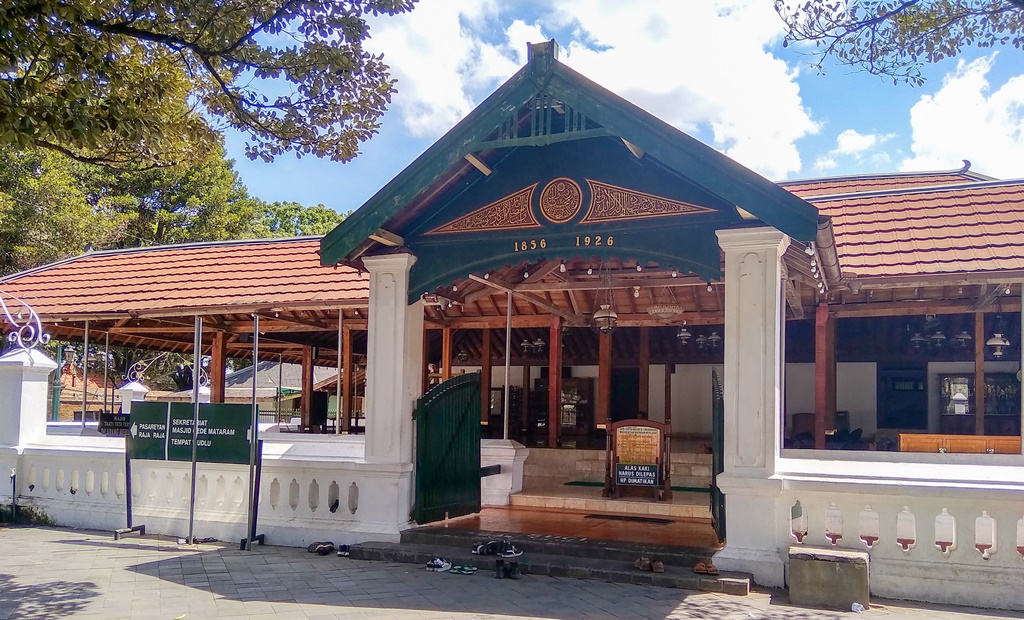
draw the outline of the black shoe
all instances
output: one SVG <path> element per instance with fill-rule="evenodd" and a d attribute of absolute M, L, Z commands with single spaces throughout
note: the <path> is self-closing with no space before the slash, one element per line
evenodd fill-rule
<path fill-rule="evenodd" d="M 326 545 L 333 544 L 329 542 L 321 542 L 317 541 L 319 542 L 314 542 L 307 546 L 307 552 L 311 553 L 315 553 L 320 546 Z"/>
<path fill-rule="evenodd" d="M 506 569 L 504 560 L 498 559 L 495 564 L 495 578 L 505 578 L 505 569 Z"/>
<path fill-rule="evenodd" d="M 478 543 L 472 548 L 471 553 L 477 555 L 497 555 L 501 547 L 500 543 L 496 541 L 490 541 L 485 543 Z"/>
<path fill-rule="evenodd" d="M 350 545 L 339 545 L 337 553 L 338 557 L 348 557 L 350 554 Z"/>
<path fill-rule="evenodd" d="M 325 556 L 335 552 L 335 547 L 333 543 L 327 542 L 318 545 L 314 550 L 314 552 L 321 556 Z"/>
<path fill-rule="evenodd" d="M 509 570 L 506 576 L 511 579 L 517 580 L 522 578 L 522 573 L 520 567 L 519 562 L 511 562 L 509 565 Z"/>
<path fill-rule="evenodd" d="M 509 558 L 521 556 L 524 552 L 517 548 L 514 544 L 507 540 L 506 540 L 501 543 L 500 549 L 497 554 L 503 558 Z"/>

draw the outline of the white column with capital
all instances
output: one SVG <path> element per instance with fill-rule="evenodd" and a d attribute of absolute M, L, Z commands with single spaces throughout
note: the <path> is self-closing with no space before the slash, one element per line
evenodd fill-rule
<path fill-rule="evenodd" d="M 404 253 L 363 258 L 363 263 L 370 275 L 367 362 L 365 461 L 380 463 L 413 463 L 413 425 L 412 414 L 415 401 L 422 393 L 422 352 L 424 317 L 422 302 L 408 304 L 410 271 L 417 258 L 411 254 Z"/>
<path fill-rule="evenodd" d="M 39 350 L 17 348 L 0 357 L 0 451 L 13 448 L 20 452 L 20 448 L 28 444 L 37 443 L 46 436 L 48 383 L 49 376 L 57 367 L 56 363 Z"/>
<path fill-rule="evenodd" d="M 777 587 L 785 584 L 785 561 L 782 550 L 789 546 L 777 521 L 782 482 L 774 476 L 781 445 L 785 324 L 781 261 L 790 241 L 789 237 L 774 228 L 765 227 L 716 231 L 725 259 L 724 434 L 724 473 L 718 477 L 718 485 L 726 495 L 727 539 L 725 548 L 716 555 L 714 561 L 718 569 L 751 572 L 758 584 Z"/>

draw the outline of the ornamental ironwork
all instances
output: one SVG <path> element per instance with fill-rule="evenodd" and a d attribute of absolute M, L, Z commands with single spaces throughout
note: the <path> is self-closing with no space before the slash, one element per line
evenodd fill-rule
<path fill-rule="evenodd" d="M 16 347 L 22 349 L 30 349 L 47 344 L 50 340 L 50 336 L 44 332 L 40 317 L 32 307 L 22 299 L 0 290 L 0 310 L 11 329 L 7 334 L 6 339 Z"/>

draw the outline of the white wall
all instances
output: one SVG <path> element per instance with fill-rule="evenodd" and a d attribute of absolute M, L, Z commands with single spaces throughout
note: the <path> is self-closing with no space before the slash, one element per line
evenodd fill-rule
<path fill-rule="evenodd" d="M 850 412 L 850 430 L 862 428 L 865 436 L 873 436 L 877 430 L 877 364 L 872 362 L 837 363 L 836 376 L 836 410 Z M 814 363 L 789 363 L 785 369 L 785 410 L 787 418 L 786 428 L 792 427 L 792 414 L 802 412 L 813 412 L 815 408 L 815 398 Z"/>

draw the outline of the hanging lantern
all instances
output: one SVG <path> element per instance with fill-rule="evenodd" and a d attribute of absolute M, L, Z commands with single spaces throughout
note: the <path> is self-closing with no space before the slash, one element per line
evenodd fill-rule
<path fill-rule="evenodd" d="M 708 341 L 712 348 L 717 348 L 722 339 L 722 338 L 716 331 L 712 331 L 711 335 L 708 337 Z"/>
<path fill-rule="evenodd" d="M 685 326 L 681 326 L 677 332 L 676 336 L 682 345 L 686 345 L 692 336 L 692 335 Z"/>
<path fill-rule="evenodd" d="M 602 304 L 599 310 L 594 314 L 593 319 L 595 325 L 601 333 L 611 333 L 617 328 L 617 313 L 611 309 L 610 304 Z"/>

